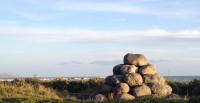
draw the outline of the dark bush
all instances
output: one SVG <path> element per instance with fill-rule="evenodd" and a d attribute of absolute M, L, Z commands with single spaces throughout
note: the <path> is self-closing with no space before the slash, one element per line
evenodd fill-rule
<path fill-rule="evenodd" d="M 70 93 L 80 93 L 85 92 L 90 93 L 95 91 L 100 84 L 104 83 L 104 79 L 100 78 L 92 78 L 88 80 L 83 80 L 71 81 L 68 83 L 67 88 Z"/>
<path fill-rule="evenodd" d="M 168 84 L 172 87 L 173 91 L 172 92 L 176 94 L 182 95 L 193 96 L 200 96 L 200 80 L 198 80 L 194 79 L 196 80 L 185 82 L 172 81 L 168 81 Z"/>
<path fill-rule="evenodd" d="M 61 78 L 57 78 L 51 81 L 45 81 L 41 83 L 44 85 L 44 86 L 53 88 L 55 90 L 60 91 L 58 92 L 67 91 L 71 93 L 91 93 L 95 91 L 100 84 L 104 83 L 104 79 L 102 78 L 95 77 L 97 78 L 93 78 L 86 80 L 66 80 Z"/>
<path fill-rule="evenodd" d="M 61 78 L 57 78 L 51 81 L 50 81 L 45 84 L 48 84 L 48 86 L 52 87 L 54 89 L 58 91 L 63 91 L 63 90 L 67 90 L 67 85 L 69 84 L 68 81 Z M 49 84 L 48 83 L 49 83 Z M 46 86 L 47 86 L 47 85 Z"/>
<path fill-rule="evenodd" d="M 188 92 L 189 92 L 189 96 L 200 96 L 200 80 L 197 80 L 197 79 L 194 80 L 190 82 L 189 81 Z M 200 100 L 200 99 L 199 99 Z M 200 101 L 199 102 L 200 102 Z"/>
<path fill-rule="evenodd" d="M 168 81 L 168 83 L 172 88 L 173 91 L 172 92 L 176 94 L 183 95 L 188 95 L 189 88 L 188 90 L 189 86 L 189 82 L 184 82 L 172 81 Z"/>
<path fill-rule="evenodd" d="M 191 98 L 190 96 L 189 103 L 199 103 L 200 101 L 200 96 L 192 96 Z"/>

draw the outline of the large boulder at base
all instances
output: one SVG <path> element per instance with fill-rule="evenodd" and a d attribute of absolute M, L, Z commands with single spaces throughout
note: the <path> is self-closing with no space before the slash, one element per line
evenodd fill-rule
<path fill-rule="evenodd" d="M 136 66 L 132 65 L 123 65 L 120 69 L 120 74 L 123 75 L 130 73 L 136 73 L 138 69 Z"/>
<path fill-rule="evenodd" d="M 136 98 L 133 96 L 133 95 L 125 93 L 121 94 L 116 95 L 116 99 L 123 100 L 132 100 Z"/>
<path fill-rule="evenodd" d="M 143 75 L 143 79 L 144 83 L 149 84 L 149 83 L 153 83 L 156 84 L 156 83 L 160 84 L 164 84 L 165 82 L 165 81 L 164 77 L 159 74 L 145 74 L 147 75 Z"/>
<path fill-rule="evenodd" d="M 151 91 L 150 87 L 146 86 L 148 85 L 143 84 L 143 85 L 135 87 L 131 89 L 131 93 L 136 97 L 144 96 L 151 95 Z"/>
<path fill-rule="evenodd" d="M 140 68 L 139 69 L 139 73 L 143 75 L 146 74 L 155 74 L 156 73 L 156 69 L 155 65 L 151 64 L 146 64 L 148 65 L 143 66 Z"/>
<path fill-rule="evenodd" d="M 170 95 L 172 91 L 172 89 L 169 85 L 165 84 L 160 84 L 156 83 L 158 84 L 151 84 L 150 87 L 152 91 L 153 94 L 157 94 L 158 96 L 165 97 Z"/>
<path fill-rule="evenodd" d="M 95 94 L 101 94 L 106 95 L 110 93 L 112 91 L 113 87 L 109 85 L 105 84 L 101 84 L 103 85 L 100 85 L 94 93 Z"/>
<path fill-rule="evenodd" d="M 107 101 L 108 100 L 107 97 L 101 94 L 97 94 L 95 97 L 95 101 Z"/>
<path fill-rule="evenodd" d="M 129 53 L 125 55 L 124 58 L 124 64 L 133 65 L 137 66 L 138 67 L 142 66 L 147 65 L 148 62 L 146 58 L 143 54 L 133 54 Z"/>
<path fill-rule="evenodd" d="M 143 82 L 142 76 L 140 74 L 136 73 L 130 73 L 125 75 L 124 76 L 124 82 L 128 84 L 130 86 L 134 86 L 141 85 Z"/>
<path fill-rule="evenodd" d="M 114 87 L 112 91 L 112 93 L 118 94 L 127 93 L 129 92 L 130 88 L 126 83 L 120 83 L 120 84 Z"/>
<path fill-rule="evenodd" d="M 122 75 L 120 73 L 120 69 L 123 65 L 124 64 L 120 64 L 113 67 L 113 75 Z"/>
<path fill-rule="evenodd" d="M 113 86 L 117 86 L 116 85 L 121 83 L 123 80 L 123 76 L 121 75 L 113 75 L 111 76 L 107 76 L 105 80 L 105 84 Z"/>

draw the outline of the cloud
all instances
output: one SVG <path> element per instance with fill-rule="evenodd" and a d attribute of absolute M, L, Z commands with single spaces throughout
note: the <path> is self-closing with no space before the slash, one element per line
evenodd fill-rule
<path fill-rule="evenodd" d="M 170 31 L 163 29 L 156 28 L 140 30 L 141 31 L 135 30 L 109 30 L 105 31 L 97 30 L 82 29 L 78 28 L 67 28 L 63 29 L 49 28 L 41 28 L 21 27 L 6 27 L 6 26 L 0 28 L 0 36 L 3 36 L 13 38 L 19 40 L 24 40 L 28 42 L 42 43 L 46 43 L 67 42 L 94 42 L 115 43 L 128 43 L 140 41 L 146 41 L 150 40 L 152 41 L 156 40 L 162 42 L 166 42 L 170 40 L 174 42 L 178 42 L 175 40 L 179 40 L 185 39 L 190 40 L 195 39 L 199 40 L 200 38 L 200 30 L 186 30 Z"/>
<path fill-rule="evenodd" d="M 169 62 L 169 60 L 164 59 L 160 59 L 158 60 L 149 60 L 149 63 L 158 63 Z"/>
<path fill-rule="evenodd" d="M 24 18 L 34 21 L 42 21 L 56 19 L 65 17 L 69 15 L 84 13 L 94 13 L 98 12 L 107 13 L 139 13 L 143 12 L 142 8 L 135 6 L 127 5 L 120 2 L 115 2 L 117 3 L 111 2 L 93 1 L 87 2 L 89 1 L 84 1 L 84 2 L 80 0 L 76 1 L 61 0 L 59 1 L 52 1 L 50 2 L 45 0 L 43 1 L 38 1 L 36 2 L 31 0 L 27 1 L 21 1 L 19 0 L 18 2 L 6 3 L 4 5 L 0 5 L 0 9 L 4 10 L 5 10 L 9 13 L 11 13 Z M 9 10 L 8 8 L 9 6 Z M 1 14 L 1 10 L 0 11 Z"/>
<path fill-rule="evenodd" d="M 141 14 L 152 15 L 161 17 L 166 18 L 170 18 L 174 17 L 186 19 L 187 18 L 196 17 L 194 16 L 199 15 L 199 9 L 200 9 L 198 5 L 193 5 L 199 2 L 192 1 L 194 2 L 181 1 L 177 0 L 178 1 L 169 1 L 151 0 L 131 1 L 126 1 L 128 0 L 121 2 L 118 1 L 114 2 L 106 1 L 108 2 L 102 1 L 94 1 L 90 2 L 76 1 L 71 2 L 69 1 L 62 1 L 55 3 L 54 8 L 63 11 L 67 11 L 86 12 L 105 12 L 120 13 L 137 14 Z M 192 7 L 190 8 L 185 8 L 185 6 Z M 195 9 L 192 8 L 196 7 L 195 8 Z"/>
<path fill-rule="evenodd" d="M 109 2 L 81 2 L 83 1 L 76 2 L 62 1 L 55 4 L 55 9 L 67 11 L 74 11 L 91 12 L 111 12 L 128 13 L 140 13 L 144 11 L 142 8 L 136 6 L 124 4 L 121 2 L 111 2 L 113 3 Z"/>
<path fill-rule="evenodd" d="M 169 18 L 176 19 L 174 18 L 182 19 L 195 20 L 200 20 L 196 17 L 199 17 L 199 10 L 200 10 L 198 1 L 186 1 L 179 0 L 173 1 L 151 0 L 133 0 L 135 1 L 126 0 L 122 2 L 120 1 L 103 1 L 99 0 L 95 1 L 84 1 L 80 0 L 72 1 L 66 0 L 52 1 L 50 2 L 45 0 L 36 2 L 31 0 L 27 1 L 19 1 L 21 0 L 10 3 L 3 2 L 1 6 L 0 4 L 0 9 L 5 10 L 9 13 L 15 14 L 24 18 L 35 21 L 48 20 L 56 19 L 64 17 L 69 15 L 84 13 L 124 13 L 128 14 L 145 15 L 155 16 L 163 18 Z"/>
<path fill-rule="evenodd" d="M 105 60 L 96 60 L 98 61 L 94 61 L 90 62 L 90 64 L 101 65 L 114 65 L 119 64 L 123 62 L 122 60 L 113 60 L 109 61 Z"/>
<path fill-rule="evenodd" d="M 71 61 L 69 62 L 62 62 L 55 65 L 82 65 L 82 63 L 78 61 Z"/>

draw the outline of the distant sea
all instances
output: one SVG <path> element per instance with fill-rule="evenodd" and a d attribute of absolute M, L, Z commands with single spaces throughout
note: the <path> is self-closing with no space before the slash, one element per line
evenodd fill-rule
<path fill-rule="evenodd" d="M 200 76 L 165 76 L 165 80 L 166 79 L 170 81 L 174 80 L 175 81 L 191 81 L 195 79 L 200 80 Z"/>
<path fill-rule="evenodd" d="M 166 79 L 170 81 L 191 81 L 195 79 L 200 80 L 200 76 L 164 76 L 165 78 Z M 64 77 L 64 79 L 73 80 L 84 80 L 92 78 L 93 77 Z M 42 80 L 52 80 L 58 77 L 37 77 L 40 78 Z M 11 81 L 15 79 L 16 78 L 0 78 L 0 81 Z M 106 77 L 101 77 L 104 78 Z"/>

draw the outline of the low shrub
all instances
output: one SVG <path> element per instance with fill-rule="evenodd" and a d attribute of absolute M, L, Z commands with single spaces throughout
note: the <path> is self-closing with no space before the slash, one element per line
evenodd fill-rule
<path fill-rule="evenodd" d="M 180 95 L 185 96 L 185 95 L 190 97 L 191 96 L 200 96 L 200 80 L 195 79 L 192 81 L 179 82 L 177 81 L 168 81 L 168 84 L 172 87 L 173 93 L 179 94 Z"/>
<path fill-rule="evenodd" d="M 189 103 L 199 103 L 200 101 L 200 96 L 192 96 L 191 98 L 190 96 Z"/>

